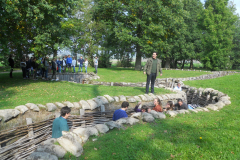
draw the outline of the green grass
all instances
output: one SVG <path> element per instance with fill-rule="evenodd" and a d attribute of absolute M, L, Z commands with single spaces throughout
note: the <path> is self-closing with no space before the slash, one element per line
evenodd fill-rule
<path fill-rule="evenodd" d="M 145 82 L 147 77 L 147 76 L 143 74 L 143 71 L 135 71 L 134 69 L 124 68 L 99 68 L 98 71 L 98 75 L 101 78 L 96 81 L 107 82 L 132 82 L 130 83 Z M 179 78 L 194 77 L 206 74 L 211 74 L 210 72 L 206 72 L 190 71 L 169 70 L 168 70 L 163 70 L 163 74 L 161 77 L 160 75 L 156 78 Z M 95 71 L 95 69 L 90 69 L 90 71 Z"/>
<path fill-rule="evenodd" d="M 136 160 L 141 159 L 206 159 L 214 160 L 223 159 L 239 159 L 240 155 L 240 146 L 239 148 L 240 138 L 239 128 L 240 122 L 239 117 L 240 110 L 239 106 L 240 102 L 240 85 L 238 85 L 240 79 L 240 75 L 233 75 L 209 80 L 197 81 L 191 81 L 185 82 L 187 85 L 206 88 L 213 88 L 229 95 L 231 98 L 232 105 L 226 106 L 218 112 L 216 111 L 195 113 L 178 115 L 177 117 L 173 118 L 168 117 L 164 120 L 157 120 L 153 123 L 144 123 L 135 125 L 124 130 L 115 129 L 103 136 L 99 136 L 97 141 L 91 141 L 91 139 L 85 144 L 83 145 L 84 153 L 81 157 L 77 158 L 71 155 L 66 156 L 65 159 L 102 159 L 106 160 L 115 159 L 132 159 Z"/>
<path fill-rule="evenodd" d="M 50 103 L 68 101 L 73 102 L 77 102 L 81 100 L 87 100 L 99 96 L 109 94 L 107 95 L 114 96 L 124 95 L 127 96 L 133 96 L 145 93 L 145 88 L 141 87 L 125 87 L 109 86 L 78 84 L 67 82 L 56 82 L 37 80 L 39 81 L 27 80 L 22 79 L 22 73 L 13 73 L 14 78 L 10 79 L 8 74 L 0 74 L 0 109 L 6 109 L 13 108 L 19 105 L 23 105 L 27 103 L 43 104 Z M 156 88 L 155 91 L 157 94 L 161 94 L 170 93 L 170 91 L 162 89 Z"/>

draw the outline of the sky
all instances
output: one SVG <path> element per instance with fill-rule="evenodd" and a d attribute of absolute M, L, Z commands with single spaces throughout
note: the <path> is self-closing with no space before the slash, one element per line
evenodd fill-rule
<path fill-rule="evenodd" d="M 234 2 L 232 3 L 234 3 L 237 10 L 236 9 L 236 14 L 237 12 L 240 16 L 240 0 L 229 0 Z M 199 0 L 203 3 L 204 3 L 205 0 Z"/>

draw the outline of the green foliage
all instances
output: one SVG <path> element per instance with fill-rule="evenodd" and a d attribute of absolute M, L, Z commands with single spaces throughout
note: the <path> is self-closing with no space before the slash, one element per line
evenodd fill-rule
<path fill-rule="evenodd" d="M 238 20 L 235 25 L 236 26 L 234 32 L 233 40 L 233 44 L 234 46 L 232 50 L 233 54 L 232 53 L 230 59 L 231 61 L 233 70 L 234 69 L 240 69 L 240 20 L 238 16 Z"/>
<path fill-rule="evenodd" d="M 200 14 L 199 19 L 199 25 L 203 31 L 203 38 L 202 38 L 204 49 L 201 61 L 205 66 L 206 67 L 211 69 L 212 70 L 228 69 L 231 67 L 230 58 L 231 51 L 233 47 L 233 42 L 232 44 L 234 29 L 234 24 L 237 20 L 237 16 L 233 14 L 232 10 L 228 6 L 228 0 L 208 0 L 205 4 L 205 10 Z"/>

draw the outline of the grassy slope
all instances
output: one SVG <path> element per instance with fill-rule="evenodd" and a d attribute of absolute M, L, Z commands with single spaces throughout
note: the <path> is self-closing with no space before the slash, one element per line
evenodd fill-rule
<path fill-rule="evenodd" d="M 147 76 L 143 74 L 143 71 L 135 71 L 134 69 L 122 68 L 99 68 L 98 70 L 98 74 L 101 78 L 97 81 L 108 82 L 130 82 L 134 83 L 141 82 L 145 82 Z M 211 74 L 208 72 L 188 71 L 167 70 L 163 70 L 163 76 L 159 76 L 156 78 L 168 78 L 172 77 L 173 78 L 177 78 L 194 77 L 206 74 Z"/>
<path fill-rule="evenodd" d="M 98 141 L 92 142 L 91 140 L 83 145 L 84 153 L 80 158 L 76 158 L 68 153 L 65 157 L 65 159 L 137 159 L 200 159 L 238 159 L 240 156 L 240 149 L 239 144 L 240 140 L 239 125 L 240 122 L 239 117 L 240 109 L 238 105 L 240 104 L 240 87 L 238 84 L 240 80 L 240 75 L 233 75 L 210 80 L 198 81 L 190 81 L 185 83 L 192 86 L 207 88 L 211 87 L 227 94 L 231 97 L 232 104 L 223 108 L 223 109 L 218 112 L 217 111 L 194 113 L 183 115 L 179 115 L 173 119 L 169 117 L 164 120 L 158 120 L 154 123 L 145 123 L 132 126 L 125 130 L 119 130 L 115 129 L 103 136 L 98 137 Z"/>
<path fill-rule="evenodd" d="M 121 95 L 130 96 L 137 95 L 145 93 L 145 88 L 139 87 L 119 87 L 111 86 L 113 87 L 108 86 L 86 85 L 72 83 L 66 82 L 56 82 L 37 80 L 39 81 L 27 80 L 23 80 L 20 73 L 14 73 L 14 78 L 12 79 L 8 78 L 9 74 L 0 74 L 0 109 L 4 109 L 11 108 L 31 102 L 37 104 L 37 103 L 44 104 L 52 102 L 60 102 L 65 101 L 76 102 L 81 100 L 85 100 L 93 98 L 97 96 L 105 95 L 107 94 L 111 96 L 116 96 Z M 160 89 L 156 88 L 155 91 L 157 94 L 161 94 L 170 93 L 168 90 Z"/>

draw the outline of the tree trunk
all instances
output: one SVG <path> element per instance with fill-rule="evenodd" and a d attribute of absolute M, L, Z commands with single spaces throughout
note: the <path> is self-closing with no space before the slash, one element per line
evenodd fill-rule
<path fill-rule="evenodd" d="M 185 59 L 184 59 L 182 64 L 181 69 L 184 69 L 185 61 Z"/>
<path fill-rule="evenodd" d="M 166 60 L 164 69 L 165 68 L 170 68 L 170 58 L 167 57 Z"/>
<path fill-rule="evenodd" d="M 177 69 L 177 62 L 179 61 L 176 60 L 174 61 L 175 65 L 175 69 Z"/>
<path fill-rule="evenodd" d="M 142 54 L 140 50 L 140 45 L 138 44 L 136 44 L 136 52 L 137 50 L 136 57 L 135 66 L 135 70 L 141 70 L 141 60 Z M 142 28 L 140 24 L 138 24 L 137 29 L 137 36 L 140 40 L 142 37 Z M 141 21 L 143 12 L 142 8 L 139 7 L 138 17 Z"/>
<path fill-rule="evenodd" d="M 57 58 L 57 50 L 53 49 L 53 57 Z"/>
<path fill-rule="evenodd" d="M 189 69 L 193 69 L 193 59 L 191 59 L 190 65 Z"/>
<path fill-rule="evenodd" d="M 141 70 L 141 59 L 142 55 L 141 57 L 140 45 L 139 47 L 138 43 L 136 48 L 137 50 L 135 64 L 135 70 Z"/>

